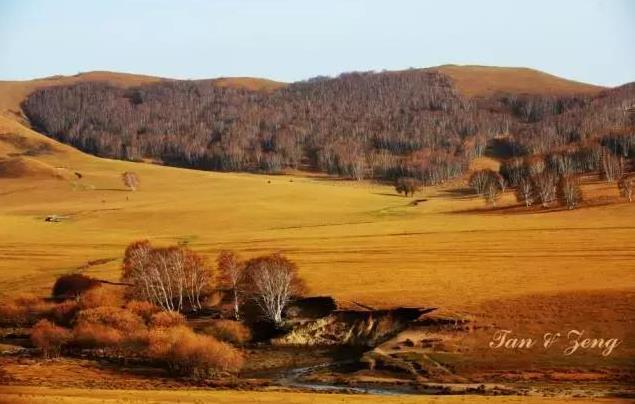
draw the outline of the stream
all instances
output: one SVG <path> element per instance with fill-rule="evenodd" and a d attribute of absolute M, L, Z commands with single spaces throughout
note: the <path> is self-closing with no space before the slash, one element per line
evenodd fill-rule
<path fill-rule="evenodd" d="M 351 386 L 331 383 L 307 382 L 300 380 L 305 376 L 315 371 L 332 368 L 335 368 L 356 363 L 354 360 L 345 360 L 347 361 L 331 362 L 317 365 L 286 370 L 271 380 L 273 384 L 285 387 L 322 392 L 347 393 L 382 395 L 391 395 L 414 394 L 417 393 L 413 388 L 401 385 L 389 387 Z"/>

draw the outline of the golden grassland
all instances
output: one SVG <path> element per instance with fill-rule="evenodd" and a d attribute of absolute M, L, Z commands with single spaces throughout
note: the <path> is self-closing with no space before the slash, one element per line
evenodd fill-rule
<path fill-rule="evenodd" d="M 148 391 L 140 390 L 97 390 L 75 389 L 56 389 L 40 387 L 0 387 L 0 403 L 22 404 L 51 403 L 171 403 L 242 403 L 246 404 L 257 403 L 271 403 L 290 402 L 300 404 L 318 403 L 327 404 L 384 403 L 388 404 L 435 403 L 453 404 L 464 403 L 492 404 L 505 403 L 540 403 L 545 402 L 545 398 L 532 396 L 514 397 L 499 396 L 491 397 L 470 395 L 458 396 L 380 396 L 336 394 L 320 394 L 289 392 L 260 392 L 256 394 L 247 391 L 159 390 Z M 618 403 L 627 401 L 618 399 L 566 398 L 550 397 L 547 402 L 554 403 Z"/>
<path fill-rule="evenodd" d="M 565 79 L 533 69 L 516 67 L 509 67 L 445 65 L 430 69 L 438 70 L 450 76 L 461 93 L 467 96 L 489 96 L 501 92 L 549 95 L 578 94 L 592 94 L 601 91 L 603 87 Z"/>
<path fill-rule="evenodd" d="M 526 213 L 522 210 L 482 212 L 483 202 L 456 189 L 456 185 L 425 190 L 418 198 L 427 200 L 412 207 L 412 199 L 397 196 L 391 187 L 363 182 L 357 183 L 320 177 L 276 176 L 207 172 L 94 158 L 56 143 L 8 119 L 1 118 L 0 145 L 8 154 L 17 147 L 6 139 L 20 135 L 28 143 L 46 142 L 53 145 L 53 152 L 30 158 L 58 173 L 61 178 L 36 176 L 0 179 L 0 279 L 6 287 L 3 291 L 32 290 L 45 291 L 57 275 L 73 271 L 94 260 L 115 259 L 105 264 L 87 267 L 86 274 L 117 280 L 120 255 L 128 242 L 145 237 L 162 244 L 185 243 L 213 258 L 221 248 L 235 249 L 246 257 L 280 250 L 296 261 L 313 294 L 331 294 L 341 299 L 361 301 L 380 306 L 405 305 L 430 305 L 459 310 L 486 301 L 534 293 L 556 293 L 586 290 L 613 291 L 635 286 L 635 240 L 634 204 L 618 203 L 569 211 Z M 617 188 L 612 184 L 596 183 L 584 187 L 587 194 L 617 198 Z M 137 172 L 142 182 L 137 193 L 125 190 L 119 175 L 128 170 Z M 60 223 L 46 223 L 43 218 L 53 214 L 68 217 Z M 513 195 L 505 195 L 499 205 L 512 204 Z M 75 181 L 73 172 L 80 172 L 84 178 Z"/>

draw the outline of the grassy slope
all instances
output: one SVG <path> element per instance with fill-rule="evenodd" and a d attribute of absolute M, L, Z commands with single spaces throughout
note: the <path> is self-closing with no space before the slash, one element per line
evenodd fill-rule
<path fill-rule="evenodd" d="M 448 75 L 454 80 L 455 84 L 464 95 L 471 96 L 488 96 L 499 92 L 558 95 L 565 94 L 590 94 L 600 92 L 604 87 L 588 84 L 565 79 L 536 70 L 527 68 L 493 67 L 489 66 L 469 66 L 445 65 L 430 69 L 438 70 Z"/>
<path fill-rule="evenodd" d="M 409 206 L 410 199 L 397 196 L 389 186 L 315 178 L 206 172 L 94 158 L 56 143 L 4 117 L 0 122 L 0 143 L 11 134 L 55 144 L 53 153 L 34 158 L 63 173 L 67 179 L 32 177 L 0 180 L 0 280 L 10 287 L 4 290 L 46 288 L 55 275 L 73 270 L 91 260 L 119 257 L 126 243 L 144 236 L 162 243 L 186 242 L 212 257 L 222 248 L 234 248 L 246 256 L 281 250 L 298 262 L 313 292 L 384 305 L 403 304 L 428 304 L 457 309 L 491 299 L 526 293 L 614 289 L 635 284 L 632 243 L 635 227 L 623 219 L 635 214 L 635 205 L 621 204 L 571 211 L 528 214 L 491 214 L 458 212 L 483 206 L 481 201 L 439 188 L 427 190 L 424 196 L 431 199 L 416 206 Z M 127 169 L 139 173 L 142 188 L 136 193 L 125 191 L 118 175 Z M 91 268 L 87 271 L 113 280 L 118 276 L 117 262 Z M 616 186 L 599 184 L 586 192 L 617 196 Z M 44 223 L 43 217 L 50 214 L 67 215 L 71 218 L 61 223 Z M 85 175 L 79 182 L 72 181 L 74 170 Z"/>

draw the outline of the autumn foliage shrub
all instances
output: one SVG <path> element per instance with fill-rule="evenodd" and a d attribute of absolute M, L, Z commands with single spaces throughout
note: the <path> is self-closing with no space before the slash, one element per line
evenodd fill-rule
<path fill-rule="evenodd" d="M 128 336 L 145 329 L 145 323 L 141 317 L 123 308 L 103 306 L 101 307 L 84 310 L 78 314 L 73 332 L 77 343 L 84 346 L 97 347 L 105 347 L 118 345 Z"/>
<path fill-rule="evenodd" d="M 49 318 L 57 324 L 64 326 L 70 326 L 73 322 L 80 308 L 78 302 L 73 300 L 67 300 L 62 302 L 55 305 L 51 310 Z"/>
<path fill-rule="evenodd" d="M 70 341 L 72 336 L 71 332 L 64 328 L 60 327 L 49 321 L 44 319 L 39 321 L 32 329 L 31 336 L 31 340 L 34 345 L 41 350 L 44 357 L 55 357 L 60 355 L 61 347 Z"/>
<path fill-rule="evenodd" d="M 79 303 L 81 310 L 103 307 L 121 307 L 124 303 L 121 290 L 101 286 L 92 289 L 86 292 L 80 297 Z"/>
<path fill-rule="evenodd" d="M 251 340 L 251 333 L 250 329 L 238 321 L 226 320 L 216 320 L 209 326 L 204 329 L 204 333 L 212 336 L 219 340 L 231 343 L 237 345 L 241 345 Z"/>
<path fill-rule="evenodd" d="M 151 316 L 150 325 L 153 327 L 164 327 L 162 328 L 174 327 L 185 324 L 186 320 L 184 316 L 177 312 L 161 311 Z"/>
<path fill-rule="evenodd" d="M 223 373 L 239 371 L 243 363 L 243 358 L 241 352 L 230 345 L 219 341 L 212 337 L 194 333 L 190 328 L 182 326 L 167 328 L 156 328 L 149 333 L 148 342 L 148 356 L 163 363 L 171 374 L 199 378 L 215 377 Z"/>
<path fill-rule="evenodd" d="M 153 315 L 161 311 L 159 307 L 147 301 L 132 300 L 125 304 L 125 308 L 135 314 L 143 318 L 146 323 L 150 322 Z"/>
<path fill-rule="evenodd" d="M 10 298 L 0 302 L 0 324 L 7 326 L 16 326 L 18 327 L 33 324 L 39 320 L 49 315 L 54 306 L 54 304 L 34 295 L 26 294 Z"/>

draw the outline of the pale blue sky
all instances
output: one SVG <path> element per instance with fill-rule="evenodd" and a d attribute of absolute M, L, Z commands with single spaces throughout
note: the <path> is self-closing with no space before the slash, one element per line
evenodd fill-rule
<path fill-rule="evenodd" d="M 344 71 L 395 69 L 431 66 L 450 63 L 532 67 L 567 78 L 603 85 L 616 85 L 635 80 L 635 1 L 623 0 L 440 1 L 284 0 L 132 0 L 122 1 L 56 0 L 0 0 L 0 79 L 22 79 L 95 70 L 111 70 L 181 78 L 206 78 L 222 76 L 255 76 L 292 82 L 318 75 L 334 75 Z"/>

